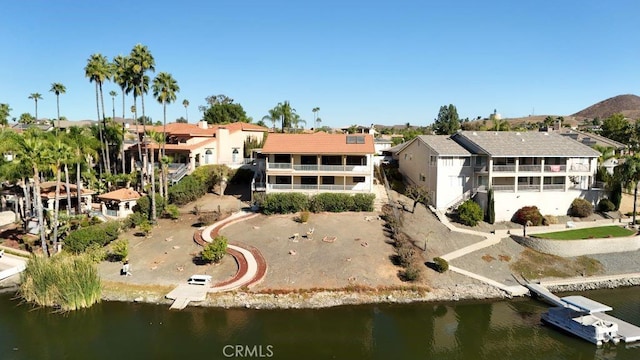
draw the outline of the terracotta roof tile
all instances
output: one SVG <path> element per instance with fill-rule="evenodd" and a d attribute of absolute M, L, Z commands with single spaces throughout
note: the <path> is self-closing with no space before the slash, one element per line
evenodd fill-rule
<path fill-rule="evenodd" d="M 346 134 L 329 134 L 321 132 L 310 134 L 281 134 L 273 133 L 268 136 L 262 149 L 262 153 L 267 154 L 288 154 L 292 153 L 303 154 L 371 154 L 375 153 L 373 136 L 368 134 L 356 134 L 352 135 Z M 364 143 L 347 143 L 347 137 L 358 137 L 364 140 Z"/>
<path fill-rule="evenodd" d="M 140 193 L 132 189 L 126 188 L 122 188 L 117 190 L 97 196 L 99 199 L 108 200 L 119 200 L 117 201 L 134 200 L 138 199 L 141 197 Z"/>

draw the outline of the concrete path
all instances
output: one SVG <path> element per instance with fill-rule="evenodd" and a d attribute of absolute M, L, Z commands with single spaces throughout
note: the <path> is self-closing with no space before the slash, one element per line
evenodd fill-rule
<path fill-rule="evenodd" d="M 465 255 L 499 243 L 503 239 L 509 236 L 509 230 L 498 230 L 494 233 L 488 234 L 483 232 L 457 227 L 450 222 L 448 217 L 442 212 L 429 205 L 430 210 L 440 221 L 444 225 L 454 233 L 456 232 L 481 236 L 486 239 L 440 256 L 448 262 Z M 472 272 L 450 265 L 449 269 L 455 272 L 478 280 L 502 290 L 511 296 L 522 296 L 528 293 L 528 289 L 521 285 L 509 286 Z M 637 277 L 640 278 L 640 274 L 619 274 L 621 275 L 584 277 L 541 282 L 543 286 L 564 285 L 624 279 Z M 556 224 L 550 226 L 528 227 L 526 231 L 530 234 L 566 230 L 567 228 L 566 224 Z M 587 227 L 616 225 L 620 222 L 609 220 L 599 220 L 592 222 L 577 222 L 573 224 L 575 228 L 583 228 Z"/>
<path fill-rule="evenodd" d="M 20 273 L 25 270 L 28 259 L 10 254 L 4 252 L 0 258 L 0 281 L 2 281 Z"/>

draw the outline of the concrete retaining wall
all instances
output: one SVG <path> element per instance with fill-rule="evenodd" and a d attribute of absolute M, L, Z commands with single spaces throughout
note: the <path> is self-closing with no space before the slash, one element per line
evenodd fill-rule
<path fill-rule="evenodd" d="M 553 240 L 511 235 L 511 238 L 520 244 L 542 253 L 566 257 L 571 257 L 595 254 L 636 251 L 640 249 L 640 236 L 612 238 L 591 239 L 577 240 Z"/>

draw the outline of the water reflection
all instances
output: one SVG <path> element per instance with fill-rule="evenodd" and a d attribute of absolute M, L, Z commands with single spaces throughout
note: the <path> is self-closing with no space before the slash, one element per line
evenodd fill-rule
<path fill-rule="evenodd" d="M 330 359 L 412 359 L 416 358 L 465 359 L 640 359 L 640 348 L 627 349 L 624 345 L 597 348 L 593 345 L 540 324 L 540 314 L 547 310 L 545 305 L 525 299 L 491 303 L 380 305 L 335 308 L 320 310 L 265 310 L 190 308 L 183 311 L 169 311 L 166 307 L 142 304 L 102 303 L 88 310 L 61 315 L 45 310 L 32 310 L 28 305 L 19 305 L 4 294 L 0 298 L 0 359 L 113 359 L 157 359 L 194 357 L 209 354 L 212 359 L 224 358 L 222 351 L 226 345 L 273 346 L 274 359 Z M 640 288 L 588 293 L 589 297 L 615 307 L 613 314 L 640 325 Z"/>

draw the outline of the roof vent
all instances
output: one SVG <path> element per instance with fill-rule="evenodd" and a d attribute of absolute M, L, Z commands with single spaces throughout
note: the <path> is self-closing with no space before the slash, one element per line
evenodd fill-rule
<path fill-rule="evenodd" d="M 472 134 L 472 135 L 477 136 L 477 133 L 474 131 Z"/>

